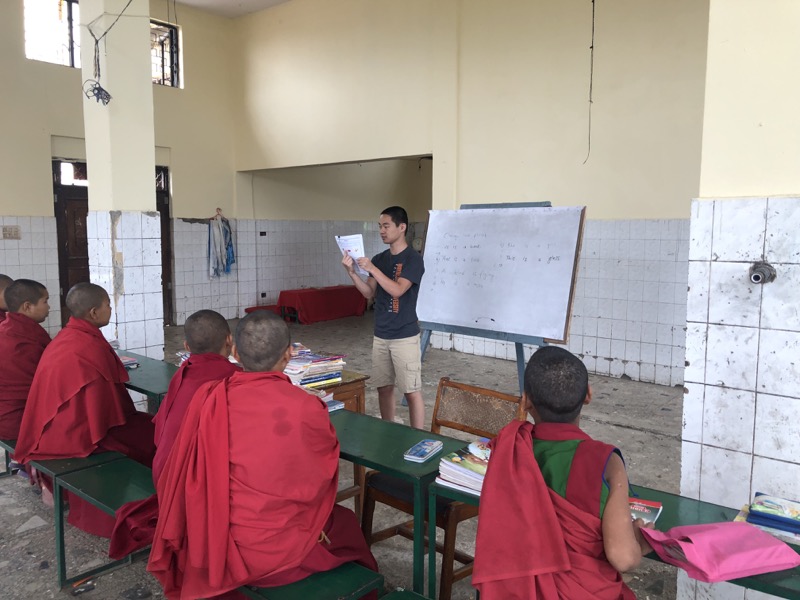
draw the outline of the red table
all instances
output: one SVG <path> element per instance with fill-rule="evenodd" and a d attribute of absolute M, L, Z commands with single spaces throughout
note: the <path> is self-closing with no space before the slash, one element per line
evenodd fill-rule
<path fill-rule="evenodd" d="M 299 322 L 305 324 L 351 316 L 362 316 L 366 309 L 366 300 L 356 287 L 342 285 L 329 287 L 286 290 L 280 292 L 278 302 L 281 313 L 285 316 L 289 314 L 296 313 Z"/>

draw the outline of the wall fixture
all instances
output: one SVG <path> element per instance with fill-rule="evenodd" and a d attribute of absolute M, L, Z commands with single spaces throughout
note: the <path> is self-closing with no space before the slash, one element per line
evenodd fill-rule
<path fill-rule="evenodd" d="M 768 263 L 764 262 L 757 262 L 752 264 L 749 270 L 749 277 L 751 282 L 755 284 L 764 284 L 772 282 L 776 277 L 776 271 L 774 267 Z"/>

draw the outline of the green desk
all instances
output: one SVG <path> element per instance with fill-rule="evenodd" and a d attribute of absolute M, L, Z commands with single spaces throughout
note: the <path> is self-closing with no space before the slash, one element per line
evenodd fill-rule
<path fill-rule="evenodd" d="M 124 350 L 119 350 L 119 354 L 136 358 L 139 363 L 138 368 L 128 370 L 130 380 L 125 384 L 128 389 L 144 394 L 148 397 L 148 412 L 153 415 L 158 409 L 168 389 L 169 384 L 178 367 L 162 360 L 157 360 L 135 353 Z"/>
<path fill-rule="evenodd" d="M 657 530 L 666 531 L 675 526 L 730 521 L 738 514 L 737 510 L 645 487 L 633 485 L 632 489 L 640 498 L 658 501 L 663 504 L 663 510 L 657 522 Z M 792 569 L 728 581 L 733 584 L 779 597 L 794 600 L 800 598 L 800 567 Z M 437 496 L 444 497 L 478 506 L 481 497 L 461 492 L 435 483 L 429 487 L 429 511 L 434 509 Z M 435 598 L 436 583 L 435 570 L 435 551 L 429 552 L 429 598 Z M 429 535 L 435 535 L 435 521 L 433 527 L 429 527 Z M 660 560 L 655 553 L 650 553 L 647 558 Z M 800 546 L 790 545 L 796 552 L 800 553 Z"/>
<path fill-rule="evenodd" d="M 413 484 L 414 494 L 413 590 L 422 594 L 424 587 L 424 553 L 425 491 L 438 474 L 439 457 L 462 448 L 467 444 L 463 441 L 365 415 L 342 410 L 331 413 L 331 421 L 335 427 L 340 445 L 340 456 L 345 460 L 384 472 Z M 425 463 L 414 463 L 403 459 L 404 452 L 421 439 L 438 439 L 444 442 L 443 450 Z"/>

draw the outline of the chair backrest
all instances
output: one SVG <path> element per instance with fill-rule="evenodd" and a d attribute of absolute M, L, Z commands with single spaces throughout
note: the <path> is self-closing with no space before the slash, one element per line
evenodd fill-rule
<path fill-rule="evenodd" d="M 497 391 L 452 381 L 447 377 L 440 379 L 431 426 L 432 433 L 439 433 L 442 427 L 463 431 L 474 435 L 491 438 L 495 437 L 501 428 L 513 420 L 526 420 L 526 414 L 524 404 L 521 397 L 503 393 Z"/>

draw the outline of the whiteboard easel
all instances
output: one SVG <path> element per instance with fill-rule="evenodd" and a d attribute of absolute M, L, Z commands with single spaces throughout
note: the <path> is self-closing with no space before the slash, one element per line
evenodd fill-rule
<path fill-rule="evenodd" d="M 523 343 L 541 347 L 547 344 L 547 340 L 543 337 L 527 335 L 517 332 L 516 333 L 468 327 L 468 326 L 429 321 L 420 321 L 422 354 L 423 358 L 433 331 L 440 331 L 508 342 L 514 342 L 517 360 L 517 369 L 520 393 L 524 390 L 525 357 Z M 548 208 L 552 206 L 550 202 L 529 202 L 524 203 L 478 204 L 463 204 L 460 209 L 544 208 Z M 577 258 L 580 248 L 583 214 L 581 211 L 581 218 L 574 250 L 574 256 L 569 258 L 574 261 L 574 266 L 567 284 L 569 288 L 566 319 L 568 324 L 574 283 L 574 275 L 577 269 Z M 451 219 L 460 218 L 458 214 L 454 213 Z M 470 252 L 467 250 L 461 250 L 459 245 L 459 252 Z M 426 243 L 428 233 L 426 229 Z M 442 260 L 448 259 L 445 255 Z"/>

